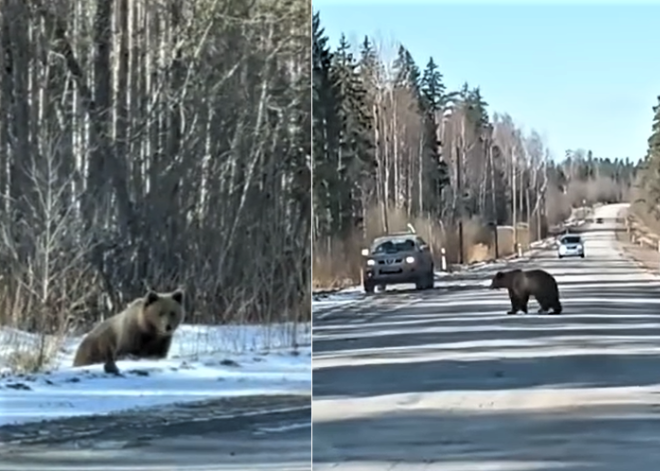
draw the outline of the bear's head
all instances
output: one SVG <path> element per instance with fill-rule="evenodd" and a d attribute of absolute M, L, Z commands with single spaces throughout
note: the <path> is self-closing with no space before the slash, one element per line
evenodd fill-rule
<path fill-rule="evenodd" d="M 492 279 L 490 286 L 490 289 L 497 289 L 504 288 L 508 287 L 509 283 L 508 277 L 508 273 L 504 272 L 497 272 Z"/>
<path fill-rule="evenodd" d="M 154 291 L 150 291 L 143 297 L 143 320 L 161 335 L 166 336 L 171 336 L 183 321 L 185 316 L 184 302 L 184 295 L 182 290 L 178 289 L 169 293 L 159 293 Z"/>

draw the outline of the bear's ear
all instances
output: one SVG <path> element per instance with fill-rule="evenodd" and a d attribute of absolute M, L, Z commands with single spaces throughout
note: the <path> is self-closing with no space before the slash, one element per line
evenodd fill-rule
<path fill-rule="evenodd" d="M 145 307 L 149 306 L 155 302 L 159 299 L 159 295 L 155 292 L 150 290 L 145 297 L 144 305 Z"/>
<path fill-rule="evenodd" d="M 172 294 L 172 299 L 178 303 L 179 304 L 183 304 L 184 293 L 182 289 L 176 289 Z"/>
<path fill-rule="evenodd" d="M 502 279 L 500 278 L 504 277 L 504 273 L 502 272 L 497 272 L 495 276 L 496 279 Z"/>

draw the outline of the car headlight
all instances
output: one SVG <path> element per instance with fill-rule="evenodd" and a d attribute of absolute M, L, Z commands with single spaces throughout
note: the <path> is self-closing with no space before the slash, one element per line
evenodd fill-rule
<path fill-rule="evenodd" d="M 415 262 L 415 258 L 413 256 L 409 256 L 405 258 L 406 263 L 407 263 L 411 264 Z"/>
<path fill-rule="evenodd" d="M 372 259 L 368 259 L 367 262 L 367 266 L 373 266 L 375 265 L 375 261 Z"/>

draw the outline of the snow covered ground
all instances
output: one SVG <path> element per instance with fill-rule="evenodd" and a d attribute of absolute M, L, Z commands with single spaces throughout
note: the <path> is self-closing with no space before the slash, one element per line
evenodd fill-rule
<path fill-rule="evenodd" d="M 159 361 L 129 360 L 117 362 L 123 377 L 114 377 L 104 373 L 102 365 L 78 368 L 71 367 L 76 348 L 82 338 L 70 338 L 56 346 L 57 352 L 47 372 L 35 374 L 13 374 L 9 365 L 27 352 L 38 351 L 40 336 L 0 327 L 0 425 L 41 420 L 73 415 L 102 414 L 120 410 L 219 397 L 243 395 L 261 395 L 290 393 L 311 394 L 311 346 L 309 325 L 282 324 L 273 326 L 201 326 L 183 325 L 176 334 L 168 359 Z"/>

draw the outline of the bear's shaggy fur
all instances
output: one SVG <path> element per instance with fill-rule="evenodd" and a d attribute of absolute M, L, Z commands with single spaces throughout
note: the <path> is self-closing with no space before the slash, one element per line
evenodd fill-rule
<path fill-rule="evenodd" d="M 502 272 L 498 272 L 493 278 L 490 287 L 492 289 L 507 288 L 511 303 L 511 310 L 506 314 L 514 314 L 520 311 L 527 313 L 527 308 L 529 297 L 533 296 L 537 301 L 540 306 L 538 313 L 544 313 L 552 309 L 555 314 L 560 314 L 562 311 L 562 306 L 559 299 L 559 293 L 557 283 L 554 277 L 550 274 L 543 270 L 538 269 L 525 271 L 518 269 Z"/>
<path fill-rule="evenodd" d="M 120 374 L 115 361 L 125 357 L 159 359 L 165 358 L 169 351 L 173 334 L 183 321 L 185 314 L 183 303 L 184 295 L 182 289 L 169 293 L 158 293 L 150 290 L 144 297 L 136 299 L 122 312 L 98 324 L 85 336 L 77 350 L 73 365 L 74 367 L 102 363 L 106 372 L 112 374 Z"/>

